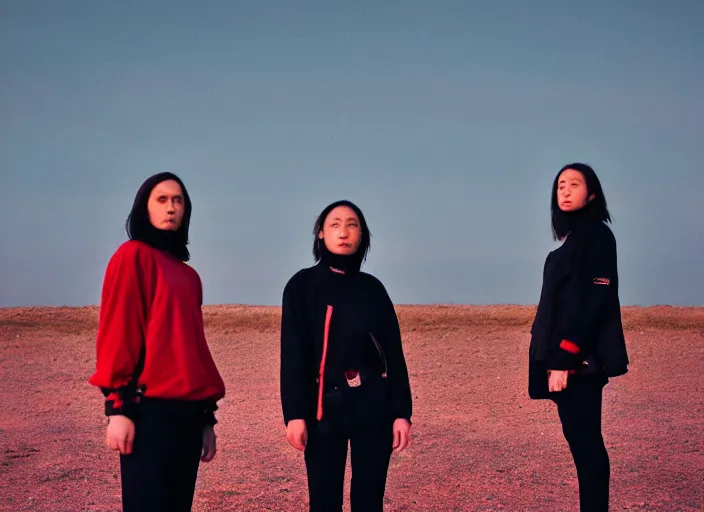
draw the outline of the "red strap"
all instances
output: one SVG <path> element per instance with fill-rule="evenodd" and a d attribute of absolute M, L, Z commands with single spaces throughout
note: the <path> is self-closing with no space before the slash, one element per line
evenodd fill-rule
<path fill-rule="evenodd" d="M 580 350 L 579 346 L 573 342 L 569 340 L 563 339 L 560 344 L 560 348 L 572 354 L 577 354 L 581 351 Z"/>
<path fill-rule="evenodd" d="M 323 414 L 323 400 L 324 380 L 325 362 L 326 362 L 330 323 L 334 306 L 328 305 L 327 307 L 324 332 L 323 349 L 319 373 L 319 384 L 318 397 L 317 412 L 316 416 L 318 421 L 322 420 Z"/>

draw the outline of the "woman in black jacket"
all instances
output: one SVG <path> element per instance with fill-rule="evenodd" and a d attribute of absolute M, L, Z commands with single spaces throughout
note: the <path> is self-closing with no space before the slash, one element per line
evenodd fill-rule
<path fill-rule="evenodd" d="M 611 221 L 600 182 L 592 168 L 585 164 L 575 163 L 562 168 L 553 182 L 551 205 L 553 238 L 564 242 L 562 246 L 550 253 L 545 262 L 542 291 L 532 330 L 529 358 L 529 396 L 534 399 L 551 399 L 556 403 L 563 430 L 577 469 L 581 511 L 599 512 L 608 510 L 610 465 L 601 432 L 602 391 L 609 378 L 627 373 L 628 360 L 622 326 L 618 288 L 616 245 L 615 238 L 606 223 Z"/>
<path fill-rule="evenodd" d="M 281 397 L 287 439 L 296 449 L 303 450 L 307 471 L 311 511 L 342 511 L 344 474 L 349 440 L 352 466 L 351 507 L 356 512 L 382 511 L 387 472 L 391 454 L 403 451 L 410 439 L 412 405 L 408 373 L 402 347 L 399 326 L 393 305 L 382 283 L 374 277 L 359 270 L 370 247 L 370 233 L 361 210 L 350 201 L 338 201 L 326 207 L 315 222 L 313 252 L 317 265 L 297 272 L 288 282 L 283 293 L 281 333 Z"/>

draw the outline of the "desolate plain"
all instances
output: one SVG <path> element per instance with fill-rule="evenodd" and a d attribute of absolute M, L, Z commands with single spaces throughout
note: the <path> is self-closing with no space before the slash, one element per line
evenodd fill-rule
<path fill-rule="evenodd" d="M 535 308 L 518 306 L 398 306 L 414 400 L 413 443 L 407 451 L 392 459 L 386 495 L 387 511 L 578 511 L 576 473 L 552 402 L 529 400 L 526 392 L 529 328 Z M 102 394 L 86 383 L 94 368 L 98 308 L 17 308 L 0 310 L 0 511 L 120 511 L 119 458 L 105 446 Z M 631 366 L 629 374 L 612 380 L 605 390 L 603 430 L 612 466 L 611 510 L 674 512 L 702 510 L 704 477 L 703 434 L 704 308 L 623 308 Z M 285 443 L 279 398 L 279 307 L 211 306 L 204 308 L 209 344 L 227 386 L 227 396 L 219 403 L 218 454 L 213 462 L 201 465 L 193 511 L 307 511 L 307 494 L 303 456 Z"/>

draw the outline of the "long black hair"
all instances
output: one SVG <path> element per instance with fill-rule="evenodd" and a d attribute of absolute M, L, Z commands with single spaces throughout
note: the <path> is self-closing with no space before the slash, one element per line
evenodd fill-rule
<path fill-rule="evenodd" d="M 326 219 L 332 210 L 340 206 L 345 206 L 351 208 L 355 213 L 359 219 L 361 231 L 361 240 L 356 254 L 360 264 L 365 261 L 370 248 L 371 233 L 369 229 L 365 218 L 360 208 L 350 201 L 346 200 L 339 200 L 326 206 L 317 218 L 314 224 L 313 231 L 314 240 L 313 243 L 313 255 L 316 262 L 320 261 L 323 254 L 321 246 L 325 242 L 318 237 L 323 228 Z"/>
<path fill-rule="evenodd" d="M 603 222 L 612 222 L 612 218 L 608 209 L 606 199 L 600 182 L 593 168 L 586 164 L 582 163 L 573 163 L 563 166 L 555 177 L 552 188 L 551 203 L 551 217 L 553 240 L 562 240 L 570 231 L 571 219 L 577 212 L 563 212 L 559 207 L 557 196 L 558 183 L 560 176 L 565 170 L 572 169 L 579 172 L 583 175 L 587 189 L 587 197 L 594 195 L 593 199 L 587 203 L 585 207 L 579 211 L 587 214 L 591 217 Z"/>
<path fill-rule="evenodd" d="M 187 246 L 189 242 L 188 236 L 192 207 L 191 201 L 185 186 L 180 178 L 171 172 L 162 172 L 147 178 L 140 187 L 135 197 L 133 205 L 125 225 L 128 237 L 132 240 L 139 240 L 159 249 L 166 250 L 175 257 L 183 261 L 189 261 L 190 255 Z M 184 213 L 181 224 L 177 230 L 173 232 L 157 229 L 150 221 L 148 210 L 148 201 L 154 187 L 160 183 L 169 180 L 176 181 L 181 188 L 184 201 Z"/>

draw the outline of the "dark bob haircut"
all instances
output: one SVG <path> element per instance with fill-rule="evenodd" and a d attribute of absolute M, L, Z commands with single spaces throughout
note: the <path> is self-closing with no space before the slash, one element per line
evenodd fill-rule
<path fill-rule="evenodd" d="M 314 237 L 313 248 L 313 255 L 316 262 L 320 261 L 322 254 L 319 244 L 322 243 L 319 238 L 319 234 L 323 229 L 326 218 L 332 210 L 340 206 L 345 206 L 351 208 L 355 213 L 359 219 L 361 230 L 361 241 L 357 253 L 361 264 L 364 262 L 370 249 L 371 234 L 364 216 L 360 208 L 350 201 L 346 200 L 341 200 L 332 203 L 325 207 L 316 220 L 314 224 L 313 233 Z"/>
<path fill-rule="evenodd" d="M 565 170 L 572 169 L 581 173 L 584 177 L 587 189 L 587 197 L 594 195 L 594 199 L 588 202 L 584 209 L 591 216 L 603 222 L 612 222 L 611 216 L 608 210 L 605 196 L 600 182 L 594 170 L 589 165 L 581 163 L 572 163 L 562 167 L 555 178 L 552 186 L 551 207 L 551 216 L 553 239 L 558 240 L 563 239 L 569 232 L 569 227 L 568 216 L 571 214 L 563 212 L 559 207 L 557 200 L 557 195 L 558 183 L 560 176 Z"/>
<path fill-rule="evenodd" d="M 137 192 L 132 208 L 126 222 L 126 229 L 129 239 L 141 241 L 153 246 L 167 250 L 182 261 L 189 261 L 190 255 L 187 246 L 189 242 L 188 236 L 192 207 L 191 201 L 185 186 L 180 178 L 171 172 L 161 172 L 146 179 Z M 165 246 L 164 242 L 165 238 L 159 229 L 153 226 L 149 218 L 148 207 L 148 201 L 154 187 L 160 183 L 169 180 L 175 181 L 181 186 L 184 202 L 184 213 L 181 225 L 176 232 L 175 243 L 172 241 Z"/>

